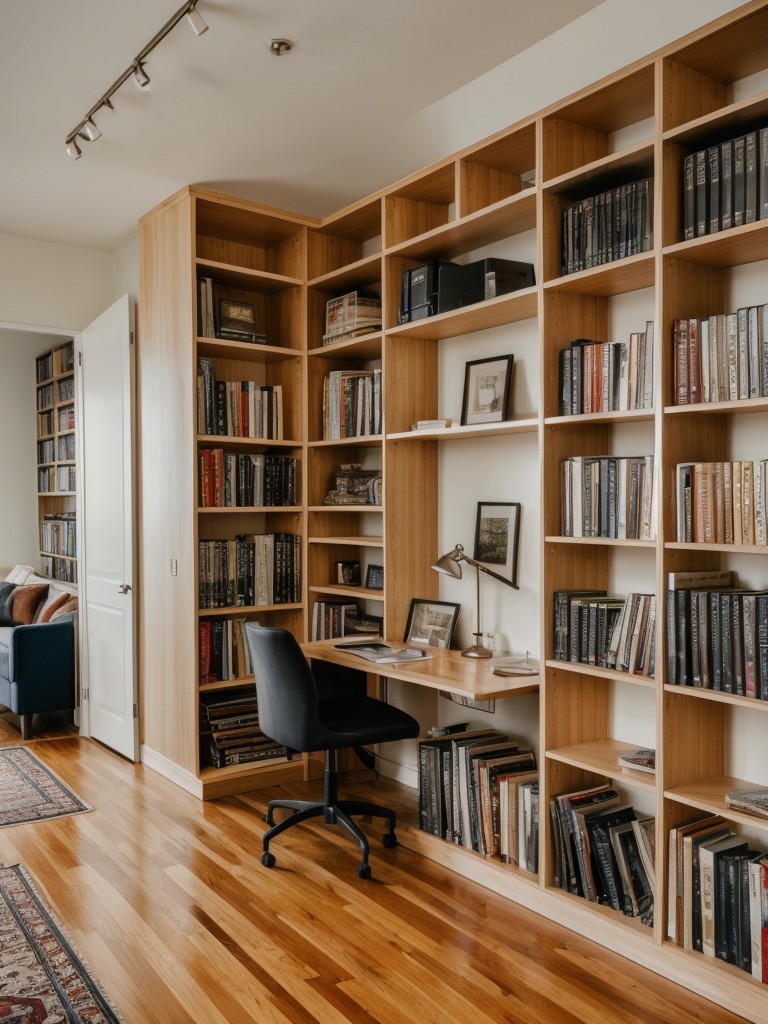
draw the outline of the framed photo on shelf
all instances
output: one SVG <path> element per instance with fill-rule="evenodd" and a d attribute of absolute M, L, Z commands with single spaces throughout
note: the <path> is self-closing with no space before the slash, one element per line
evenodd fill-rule
<path fill-rule="evenodd" d="M 475 544 L 473 557 L 493 574 L 517 588 L 518 548 L 521 504 L 514 502 L 479 502 L 477 512 Z"/>
<path fill-rule="evenodd" d="M 512 371 L 514 356 L 511 354 L 466 362 L 461 424 L 466 425 L 502 421 L 508 418 Z"/>
<path fill-rule="evenodd" d="M 424 599 L 412 598 L 405 632 L 404 641 L 449 649 L 460 613 L 460 605 L 456 603 Z"/>
<path fill-rule="evenodd" d="M 253 342 L 265 340 L 263 335 L 258 332 L 256 322 L 256 310 L 254 304 L 242 301 L 223 298 L 219 300 L 219 337 L 223 339 L 248 341 Z"/>
<path fill-rule="evenodd" d="M 373 590 L 383 590 L 384 586 L 384 570 L 382 565 L 368 565 L 366 573 L 366 588 Z"/>

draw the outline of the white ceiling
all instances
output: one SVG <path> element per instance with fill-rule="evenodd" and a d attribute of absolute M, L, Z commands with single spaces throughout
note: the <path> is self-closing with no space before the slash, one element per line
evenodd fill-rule
<path fill-rule="evenodd" d="M 192 183 L 302 213 L 324 216 L 414 171 L 406 146 L 398 146 L 398 127 L 403 121 L 600 4 L 598 0 L 199 0 L 199 10 L 211 28 L 198 39 L 183 19 L 147 59 L 151 85 L 141 91 L 130 79 L 114 96 L 115 111 L 103 110 L 97 120 L 104 135 L 94 143 L 83 143 L 83 157 L 75 162 L 65 154 L 64 139 L 182 3 L 176 0 L 3 0 L 0 11 L 0 233 L 112 251 L 134 236 L 137 218 L 180 187 Z M 295 50 L 280 58 L 269 53 L 273 36 L 295 40 Z"/>

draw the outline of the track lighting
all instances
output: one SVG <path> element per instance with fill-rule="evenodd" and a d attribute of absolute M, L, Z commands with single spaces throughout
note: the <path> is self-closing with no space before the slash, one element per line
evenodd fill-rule
<path fill-rule="evenodd" d="M 144 88 L 148 86 L 150 82 L 150 78 L 145 69 L 145 65 L 141 62 L 137 62 L 133 68 L 133 74 L 135 82 L 140 88 Z"/>
<path fill-rule="evenodd" d="M 198 37 L 203 34 L 208 30 L 208 25 L 197 10 L 195 5 L 188 10 L 186 14 L 187 19 L 190 25 Z"/>
<path fill-rule="evenodd" d="M 102 135 L 93 118 L 103 106 L 113 110 L 112 97 L 127 80 L 132 77 L 140 88 L 146 88 L 150 82 L 150 77 L 145 68 L 146 58 L 155 48 L 185 16 L 198 37 L 208 31 L 208 26 L 197 10 L 199 0 L 187 0 L 136 56 L 130 65 L 86 114 L 74 129 L 66 136 L 65 144 L 67 155 L 76 160 L 83 154 L 77 138 L 89 142 L 97 140 Z"/>

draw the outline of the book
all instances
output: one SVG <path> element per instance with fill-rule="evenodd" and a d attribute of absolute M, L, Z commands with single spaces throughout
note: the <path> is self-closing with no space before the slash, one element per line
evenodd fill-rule
<path fill-rule="evenodd" d="M 425 649 L 405 648 L 395 649 L 384 643 L 349 643 L 333 645 L 339 650 L 365 659 L 371 662 L 382 664 L 394 664 L 404 662 L 427 660 L 432 657 L 431 653 Z"/>
<path fill-rule="evenodd" d="M 768 817 L 768 788 L 761 787 L 753 789 L 727 792 L 725 796 L 726 805 L 730 808 L 739 810 L 746 813 L 762 817 Z"/>
<path fill-rule="evenodd" d="M 642 749 L 629 750 L 620 754 L 617 760 L 620 767 L 624 770 L 632 770 L 655 774 L 655 762 L 656 750 L 648 748 L 640 748 Z"/>

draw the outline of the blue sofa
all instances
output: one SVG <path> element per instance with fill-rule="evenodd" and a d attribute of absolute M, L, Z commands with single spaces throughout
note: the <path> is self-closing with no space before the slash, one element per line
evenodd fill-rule
<path fill-rule="evenodd" d="M 27 624 L 0 624 L 0 704 L 20 717 L 22 740 L 30 739 L 32 730 L 32 717 L 36 713 L 73 709 L 76 705 L 76 611 L 71 611 L 47 621 L 40 621 Z M 72 596 L 54 583 L 50 583 L 49 592 L 36 614 L 40 616 L 46 607 L 62 601 L 61 595 Z M 39 580 L 33 579 L 25 582 L 34 583 Z"/>

